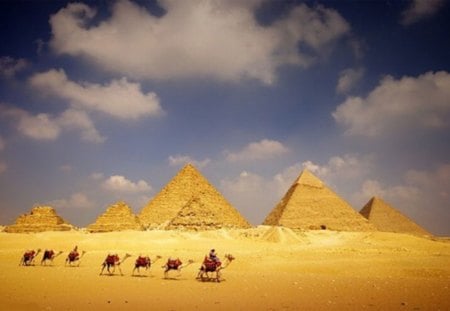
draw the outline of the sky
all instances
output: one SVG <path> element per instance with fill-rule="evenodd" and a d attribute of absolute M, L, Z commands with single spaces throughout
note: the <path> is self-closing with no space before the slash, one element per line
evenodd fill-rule
<path fill-rule="evenodd" d="M 444 0 L 412 1 L 250 1 L 106 0 L 79 2 L 53 1 L 0 1 L 0 224 L 7 225 L 37 204 L 50 205 L 71 224 L 82 227 L 91 223 L 114 202 L 124 199 L 137 214 L 187 162 L 191 163 L 254 225 L 259 225 L 280 200 L 304 168 L 308 169 L 358 211 L 374 196 L 381 198 L 433 234 L 450 236 L 450 39 L 450 4 Z"/>

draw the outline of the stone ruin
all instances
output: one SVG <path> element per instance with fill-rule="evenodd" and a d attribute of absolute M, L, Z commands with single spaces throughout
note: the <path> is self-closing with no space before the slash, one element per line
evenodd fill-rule
<path fill-rule="evenodd" d="M 376 231 L 375 227 L 371 225 L 368 221 L 353 209 L 349 204 L 330 189 L 318 178 L 307 170 L 304 170 L 292 185 L 282 199 L 264 220 L 263 225 L 284 226 L 292 229 L 303 230 L 324 230 L 326 229 L 338 231 Z"/>
<path fill-rule="evenodd" d="M 114 204 L 110 205 L 103 214 L 102 214 L 96 219 L 95 223 L 91 224 L 87 227 L 87 231 L 95 233 L 104 232 L 118 231 L 129 230 L 142 230 L 144 229 L 140 222 L 138 217 L 134 214 L 129 206 L 123 201 L 119 201 Z"/>
<path fill-rule="evenodd" d="M 430 233 L 394 208 L 390 205 L 381 199 L 373 196 L 369 201 L 362 209 L 360 212 L 361 215 L 368 219 L 370 223 L 374 225 L 379 231 L 401 233 L 406 233 L 416 235 L 432 235 Z"/>
<path fill-rule="evenodd" d="M 34 206 L 29 214 L 23 214 L 18 217 L 13 225 L 6 226 L 4 230 L 5 232 L 14 233 L 28 233 L 48 231 L 68 231 L 73 229 L 74 227 L 65 221 L 64 219 L 57 215 L 56 211 L 52 207 L 48 206 Z"/>
<path fill-rule="evenodd" d="M 251 226 L 240 214 L 208 181 L 192 164 L 186 164 L 178 173 L 142 210 L 139 215 L 141 222 L 148 228 L 174 229 L 197 230 L 211 230 L 223 228 L 250 228 Z"/>

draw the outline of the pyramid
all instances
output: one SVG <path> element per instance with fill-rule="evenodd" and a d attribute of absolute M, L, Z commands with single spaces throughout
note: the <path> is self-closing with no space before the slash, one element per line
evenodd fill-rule
<path fill-rule="evenodd" d="M 48 206 L 34 206 L 29 214 L 23 214 L 18 217 L 13 225 L 6 226 L 4 230 L 5 232 L 16 233 L 22 233 L 50 231 L 68 231 L 73 229 L 73 226 L 67 223 L 64 219 L 57 215 L 56 211 L 52 207 Z"/>
<path fill-rule="evenodd" d="M 208 181 L 192 164 L 187 164 L 178 173 L 140 212 L 139 217 L 141 221 L 146 227 L 173 228 L 178 228 L 183 227 L 187 229 L 200 230 L 226 227 L 245 228 L 252 227 L 239 213 Z"/>
<path fill-rule="evenodd" d="M 377 230 L 367 220 L 358 213 L 344 200 L 326 186 L 321 180 L 305 169 L 295 181 L 282 199 L 270 213 L 263 222 L 264 225 L 278 225 L 287 227 L 292 229 L 309 230 L 326 229 L 338 231 L 368 231 Z"/>
<path fill-rule="evenodd" d="M 143 230 L 143 227 L 140 222 L 138 218 L 132 211 L 130 207 L 123 201 L 119 201 L 114 204 L 109 206 L 105 212 L 97 218 L 95 222 L 87 227 L 88 232 L 109 232 L 113 231 L 134 230 Z"/>
<path fill-rule="evenodd" d="M 173 219 L 169 223 L 167 227 L 168 230 L 177 229 L 197 231 L 210 230 L 217 230 L 223 228 L 244 228 L 247 224 L 239 214 L 234 209 L 225 212 L 221 205 L 208 205 L 201 196 L 193 196 L 181 209 Z"/>
<path fill-rule="evenodd" d="M 361 215 L 368 219 L 370 223 L 374 225 L 379 231 L 401 233 L 405 233 L 419 235 L 431 235 L 431 234 L 394 208 L 390 205 L 379 198 L 373 197 L 369 201 L 362 209 L 360 212 Z"/>

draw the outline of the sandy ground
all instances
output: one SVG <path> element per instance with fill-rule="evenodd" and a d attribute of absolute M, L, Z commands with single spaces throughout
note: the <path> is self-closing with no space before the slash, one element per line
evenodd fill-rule
<path fill-rule="evenodd" d="M 378 233 L 351 233 L 323 231 L 307 232 L 294 235 L 292 231 L 260 227 L 255 229 L 193 233 L 166 231 L 136 232 L 132 231 L 96 234 L 80 232 L 51 232 L 32 234 L 16 234 L 0 233 L 0 310 L 366 310 L 450 310 L 450 239 L 431 240 L 402 234 Z M 222 259 L 226 253 L 232 253 L 236 259 L 223 271 L 223 282 L 201 282 L 195 278 L 203 257 L 211 248 L 215 248 Z M 24 250 L 35 248 L 62 250 L 63 254 L 55 259 L 52 266 L 40 266 L 42 252 L 37 258 L 35 266 L 24 267 L 18 265 Z M 124 275 L 99 276 L 101 264 L 108 252 L 116 252 L 121 256 L 128 252 L 134 255 L 121 265 Z M 163 258 L 154 264 L 147 275 L 139 277 L 131 276 L 135 259 L 139 254 L 148 255 L 152 258 L 160 254 Z M 184 263 L 191 259 L 196 262 L 183 269 L 180 276 L 174 271 L 164 280 L 162 265 L 169 256 L 179 257 Z M 66 255 L 77 244 L 79 249 L 87 251 L 79 267 L 64 267 Z"/>

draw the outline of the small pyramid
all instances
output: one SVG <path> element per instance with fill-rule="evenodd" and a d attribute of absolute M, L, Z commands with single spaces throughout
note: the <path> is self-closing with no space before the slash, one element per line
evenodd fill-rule
<path fill-rule="evenodd" d="M 16 233 L 29 233 L 33 232 L 56 231 L 68 231 L 73 229 L 73 226 L 67 223 L 64 219 L 57 215 L 56 211 L 52 207 L 48 206 L 34 206 L 29 214 L 23 214 L 18 217 L 13 225 L 6 226 L 4 230 L 5 232 Z"/>
<path fill-rule="evenodd" d="M 87 231 L 96 233 L 101 232 L 121 231 L 126 230 L 143 230 L 143 227 L 140 222 L 137 216 L 133 213 L 131 209 L 125 202 L 119 201 L 114 204 L 109 206 L 105 212 L 97 218 L 95 222 L 87 227 Z"/>
<path fill-rule="evenodd" d="M 369 201 L 362 209 L 360 212 L 361 215 L 368 219 L 370 223 L 374 225 L 379 231 L 401 233 L 405 233 L 417 235 L 432 235 L 430 233 L 394 208 L 390 205 L 379 198 L 373 196 Z"/>
<path fill-rule="evenodd" d="M 291 229 L 285 227 L 275 226 L 274 227 L 270 227 L 263 235 L 261 239 L 265 241 L 277 243 L 284 243 L 293 244 L 301 242 L 304 244 L 306 242 Z"/>
<path fill-rule="evenodd" d="M 239 213 L 208 181 L 192 164 L 186 164 L 178 173 L 140 212 L 139 217 L 144 226 L 164 228 L 170 224 L 171 228 L 180 227 L 183 223 L 186 228 L 192 229 L 197 228 L 231 227 L 244 228 L 252 227 Z"/>
<path fill-rule="evenodd" d="M 263 223 L 265 225 L 281 225 L 292 229 L 311 230 L 326 229 L 340 231 L 368 231 L 377 230 L 367 220 L 358 213 L 344 200 L 326 186 L 321 180 L 305 169 L 294 182 L 282 199 L 266 218 Z"/>

